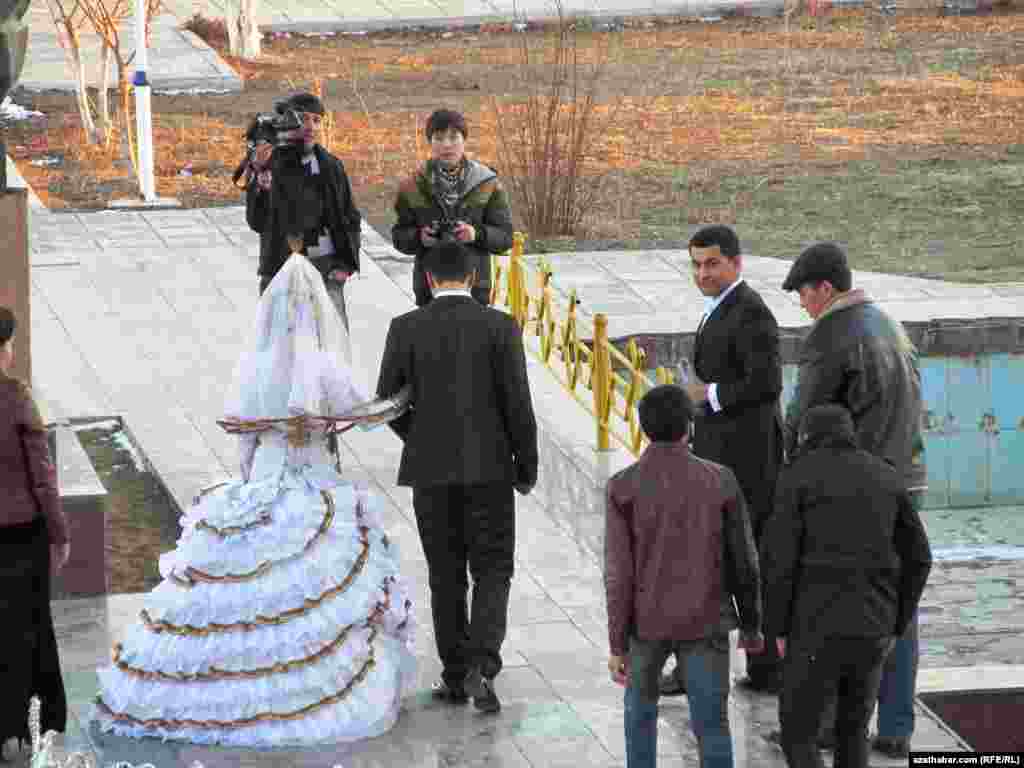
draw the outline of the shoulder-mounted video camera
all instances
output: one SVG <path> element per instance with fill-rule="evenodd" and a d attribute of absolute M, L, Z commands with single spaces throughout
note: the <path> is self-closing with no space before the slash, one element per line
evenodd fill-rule
<path fill-rule="evenodd" d="M 256 148 L 262 143 L 269 143 L 276 149 L 298 149 L 302 147 L 303 141 L 301 135 L 296 132 L 303 127 L 302 117 L 297 110 L 292 107 L 286 99 L 275 101 L 273 113 L 260 113 L 254 116 L 249 125 L 245 134 L 246 144 L 245 156 L 232 176 L 233 183 L 237 184 L 238 181 L 254 163 Z"/>

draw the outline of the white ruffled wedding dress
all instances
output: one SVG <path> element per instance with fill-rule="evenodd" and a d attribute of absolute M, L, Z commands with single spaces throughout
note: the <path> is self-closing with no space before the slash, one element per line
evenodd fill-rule
<path fill-rule="evenodd" d="M 355 740 L 382 734 L 396 722 L 402 695 L 414 678 L 412 605 L 399 572 L 396 548 L 381 526 L 381 498 L 345 480 L 335 469 L 322 429 L 298 429 L 279 421 L 258 436 L 242 435 L 242 480 L 231 481 L 206 492 L 182 518 L 183 532 L 175 549 L 159 558 L 162 581 L 147 597 L 140 619 L 114 648 L 112 665 L 100 670 L 96 717 L 104 732 L 237 746 L 287 746 Z M 241 360 L 227 414 L 238 421 L 305 415 L 340 415 L 361 402 L 345 362 L 336 358 L 338 323 L 319 276 L 302 256 L 292 256 L 261 299 L 256 338 Z"/>

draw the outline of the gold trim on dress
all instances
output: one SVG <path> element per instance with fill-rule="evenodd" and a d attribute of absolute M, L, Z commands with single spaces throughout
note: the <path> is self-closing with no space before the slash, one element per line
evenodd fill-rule
<path fill-rule="evenodd" d="M 269 513 L 264 513 L 256 520 L 241 526 L 227 526 L 223 528 L 218 528 L 209 523 L 204 518 L 197 522 L 195 528 L 198 530 L 205 530 L 221 538 L 227 538 L 271 523 L 273 519 Z"/>
<path fill-rule="evenodd" d="M 172 673 L 144 670 L 130 665 L 121 659 L 124 644 L 118 643 L 113 647 L 113 662 L 118 669 L 126 674 L 146 680 L 168 682 L 186 682 L 213 681 L 237 679 L 255 679 L 275 674 L 282 674 L 314 663 L 329 655 L 342 646 L 351 631 L 359 625 L 351 624 L 343 629 L 337 638 L 316 653 L 305 658 L 276 663 L 270 666 L 251 670 L 222 670 L 212 666 L 208 672 L 190 673 Z"/>
<path fill-rule="evenodd" d="M 237 622 L 229 624 L 211 623 L 204 627 L 197 627 L 190 625 L 177 625 L 161 620 L 153 620 L 145 608 L 140 613 L 140 617 L 147 629 L 156 633 L 165 632 L 178 635 L 205 636 L 230 631 L 252 631 L 263 626 L 280 625 L 306 614 L 327 600 L 340 594 L 349 588 L 355 579 L 365 566 L 369 556 L 370 544 L 368 536 L 369 529 L 360 528 L 363 550 L 345 578 L 340 584 L 327 590 L 316 599 L 305 599 L 302 606 L 286 611 L 274 617 L 257 616 L 253 622 Z"/>
<path fill-rule="evenodd" d="M 390 590 L 386 580 L 383 588 L 385 595 L 384 600 L 376 604 L 364 622 L 351 624 L 345 627 L 335 639 L 319 651 L 305 658 L 276 663 L 270 666 L 251 670 L 222 670 L 212 666 L 208 672 L 190 673 L 173 673 L 145 670 L 132 666 L 121 659 L 124 644 L 118 643 L 112 647 L 112 661 L 120 671 L 141 679 L 168 682 L 187 682 L 210 681 L 233 679 L 254 679 L 275 674 L 280 674 L 312 664 L 331 654 L 342 646 L 350 632 L 357 627 L 372 627 L 379 619 L 385 615 L 390 605 Z"/>
<path fill-rule="evenodd" d="M 112 710 L 103 700 L 100 694 L 96 699 L 96 704 L 105 714 L 111 718 L 147 728 L 164 728 L 173 730 L 183 728 L 216 729 L 226 729 L 246 727 L 264 722 L 280 722 L 300 719 L 323 707 L 339 702 L 348 696 L 355 687 L 363 681 L 375 664 L 373 643 L 378 632 L 374 628 L 369 639 L 370 649 L 369 657 L 344 688 L 314 703 L 293 712 L 283 713 L 268 712 L 237 720 L 226 721 L 185 719 L 181 720 L 153 719 L 143 720 L 124 713 Z"/>
<path fill-rule="evenodd" d="M 179 586 L 186 588 L 192 588 L 197 583 L 241 583 L 265 575 L 272 567 L 299 557 L 309 550 L 318 540 L 324 536 L 332 524 L 335 514 L 334 500 L 328 491 L 322 489 L 321 494 L 324 500 L 326 508 L 323 521 L 317 531 L 310 539 L 299 553 L 276 561 L 266 561 L 262 563 L 253 570 L 242 574 L 227 574 L 220 576 L 212 575 L 191 566 L 186 566 L 184 575 L 179 575 L 171 571 L 170 580 Z"/>

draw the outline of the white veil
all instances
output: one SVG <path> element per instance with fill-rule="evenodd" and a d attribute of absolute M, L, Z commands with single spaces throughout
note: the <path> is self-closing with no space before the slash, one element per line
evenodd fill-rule
<path fill-rule="evenodd" d="M 293 253 L 286 261 L 264 292 L 257 305 L 254 329 L 241 354 L 226 402 L 225 415 L 230 420 L 282 419 L 300 415 L 333 417 L 340 415 L 368 398 L 354 386 L 349 355 L 349 338 L 340 317 L 328 295 L 321 275 L 305 256 Z"/>

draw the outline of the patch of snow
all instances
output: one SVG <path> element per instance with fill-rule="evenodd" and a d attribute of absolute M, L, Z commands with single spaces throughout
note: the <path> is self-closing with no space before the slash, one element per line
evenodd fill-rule
<path fill-rule="evenodd" d="M 149 472 L 149 468 L 146 462 L 130 439 L 129 439 L 124 431 L 119 431 L 114 436 L 113 440 L 117 447 L 126 452 L 130 455 L 135 468 L 138 472 L 143 473 Z"/>
<path fill-rule="evenodd" d="M 121 422 L 115 419 L 75 424 L 72 427 L 74 431 L 81 431 L 97 429 L 101 429 L 109 431 L 116 431 L 121 429 Z"/>
<path fill-rule="evenodd" d="M 14 122 L 27 120 L 36 117 L 44 117 L 43 113 L 37 111 L 29 110 L 14 103 L 9 94 L 0 105 L 0 121 L 9 121 Z"/>
<path fill-rule="evenodd" d="M 996 561 L 1015 561 L 1024 560 L 1024 546 L 1002 545 L 981 545 L 977 546 L 964 546 L 942 547 L 933 548 L 932 554 L 935 561 L 948 562 L 971 562 L 991 560 Z"/>
<path fill-rule="evenodd" d="M 73 425 L 75 431 L 95 430 L 96 429 L 112 432 L 112 441 L 118 449 L 128 454 L 135 469 L 142 474 L 150 471 L 149 466 L 134 444 L 129 438 L 118 420 L 111 419 L 102 421 L 84 423 Z"/>
<path fill-rule="evenodd" d="M 164 95 L 191 95 L 214 94 L 223 94 L 235 92 L 229 89 L 208 88 L 196 87 L 187 89 L 154 89 L 153 93 Z"/>

